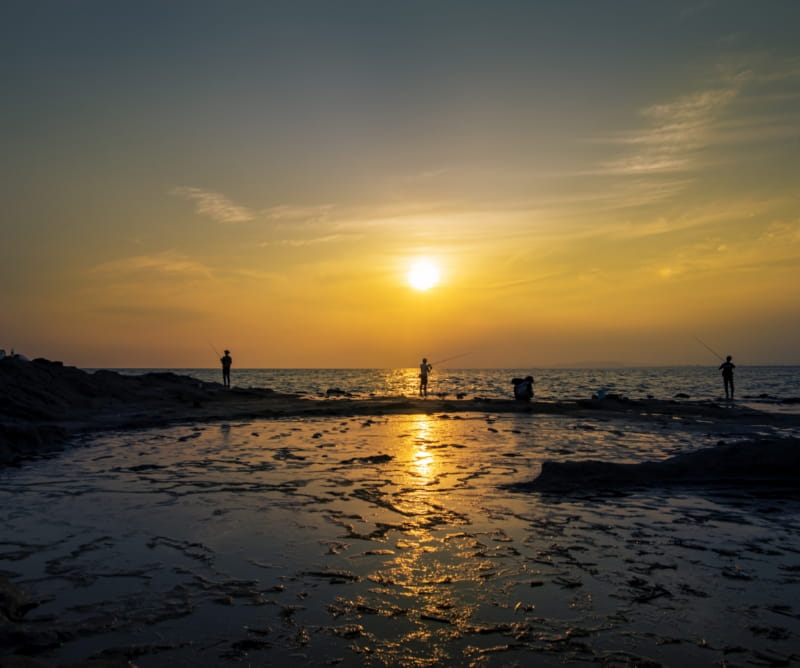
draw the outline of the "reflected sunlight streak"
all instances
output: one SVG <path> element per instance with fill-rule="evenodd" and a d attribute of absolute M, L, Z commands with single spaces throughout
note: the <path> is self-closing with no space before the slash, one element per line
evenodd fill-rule
<path fill-rule="evenodd" d="M 414 424 L 415 431 L 414 438 L 414 448 L 412 466 L 415 473 L 422 481 L 424 485 L 430 484 L 434 479 L 437 473 L 438 465 L 438 461 L 431 452 L 427 449 L 427 445 L 436 440 L 435 433 L 437 424 L 435 423 L 426 416 L 416 416 Z"/>

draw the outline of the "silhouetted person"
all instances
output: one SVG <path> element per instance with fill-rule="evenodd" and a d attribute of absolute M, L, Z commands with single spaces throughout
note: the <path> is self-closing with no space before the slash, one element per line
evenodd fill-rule
<path fill-rule="evenodd" d="M 427 398 L 427 391 L 428 377 L 429 373 L 432 369 L 432 365 L 427 362 L 427 358 L 423 358 L 420 367 L 420 372 L 419 376 L 420 378 L 419 395 Z"/>
<path fill-rule="evenodd" d="M 230 371 L 232 364 L 232 360 L 229 350 L 225 350 L 224 355 L 220 360 L 222 366 L 223 386 L 230 388 Z"/>
<path fill-rule="evenodd" d="M 529 375 L 523 379 L 517 378 L 512 379 L 514 393 L 514 397 L 516 400 L 529 401 L 533 398 L 534 393 L 533 388 L 534 382 L 534 378 Z"/>
<path fill-rule="evenodd" d="M 732 362 L 732 357 L 728 355 L 725 362 L 722 363 L 719 368 L 721 371 L 723 380 L 726 399 L 734 400 L 734 376 L 733 371 L 736 367 Z"/>

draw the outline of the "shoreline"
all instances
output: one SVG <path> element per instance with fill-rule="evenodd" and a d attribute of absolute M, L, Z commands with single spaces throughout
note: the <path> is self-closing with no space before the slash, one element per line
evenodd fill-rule
<path fill-rule="evenodd" d="M 357 398 L 337 395 L 321 398 L 275 392 L 268 388 L 224 388 L 221 384 L 206 382 L 169 372 L 155 372 L 139 375 L 127 375 L 101 369 L 92 373 L 41 358 L 29 362 L 6 358 L 0 361 L 0 467 L 16 464 L 39 455 L 61 450 L 73 437 L 110 430 L 131 430 L 187 423 L 207 423 L 235 419 L 274 419 L 292 417 L 342 417 L 376 415 L 455 413 L 514 413 L 571 416 L 589 419 L 655 422 L 666 420 L 710 421 L 754 428 L 761 424 L 797 426 L 800 416 L 760 411 L 741 404 L 721 404 L 715 401 L 663 400 L 653 399 L 633 400 L 615 396 L 559 401 L 521 401 L 493 398 L 449 399 L 388 396 Z"/>

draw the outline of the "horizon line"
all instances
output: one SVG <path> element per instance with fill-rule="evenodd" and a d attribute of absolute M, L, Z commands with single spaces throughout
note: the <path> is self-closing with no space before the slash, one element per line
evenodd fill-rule
<path fill-rule="evenodd" d="M 715 362 L 707 364 L 700 363 L 674 364 L 599 364 L 593 365 L 571 364 L 557 365 L 485 366 L 463 367 L 438 367 L 450 370 L 509 370 L 532 369 L 567 370 L 593 370 L 616 369 L 653 368 L 702 368 L 715 367 L 719 364 Z M 239 371 L 290 370 L 345 370 L 360 371 L 410 369 L 416 369 L 416 365 L 400 367 L 360 367 L 314 366 L 301 367 L 287 366 L 263 367 L 234 367 Z M 220 366 L 206 367 L 187 367 L 169 366 L 165 367 L 133 366 L 104 366 L 100 367 L 75 365 L 80 369 L 89 370 L 148 370 L 163 369 L 186 370 L 218 370 Z M 736 367 L 798 367 L 800 363 L 777 364 L 769 363 L 740 364 Z"/>

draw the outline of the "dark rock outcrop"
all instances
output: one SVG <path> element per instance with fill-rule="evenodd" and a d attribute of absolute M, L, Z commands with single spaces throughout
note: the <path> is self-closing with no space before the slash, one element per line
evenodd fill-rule
<path fill-rule="evenodd" d="M 0 464 L 12 463 L 31 455 L 58 448 L 69 435 L 71 425 L 77 422 L 91 421 L 99 414 L 110 414 L 134 405 L 142 409 L 177 403 L 194 405 L 219 390 L 220 386 L 214 383 L 204 383 L 192 378 L 171 373 L 153 373 L 138 375 L 124 375 L 116 372 L 103 370 L 92 373 L 41 358 L 29 361 L 6 357 L 0 360 Z"/>
<path fill-rule="evenodd" d="M 792 438 L 748 441 L 718 446 L 680 454 L 664 460 L 630 464 L 590 460 L 582 461 L 544 462 L 539 476 L 534 480 L 513 485 L 509 488 L 521 491 L 559 491 L 613 489 L 636 486 L 734 484 L 752 485 L 762 483 L 773 484 L 778 483 L 800 488 L 800 439 Z"/>

